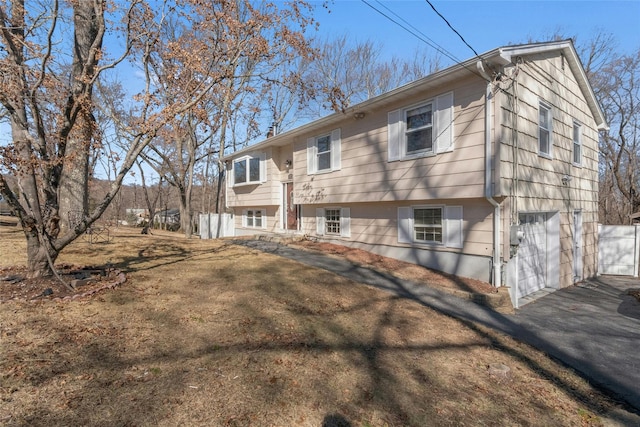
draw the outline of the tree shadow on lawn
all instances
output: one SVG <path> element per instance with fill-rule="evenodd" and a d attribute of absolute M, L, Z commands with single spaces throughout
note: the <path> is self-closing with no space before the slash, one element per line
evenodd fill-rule
<path fill-rule="evenodd" d="M 154 425 L 159 423 L 212 425 L 317 424 L 337 413 L 349 424 L 442 425 L 502 419 L 511 424 L 528 424 L 533 413 L 541 423 L 559 424 L 544 395 L 534 401 L 519 401 L 528 405 L 525 410 L 494 401 L 492 407 L 484 406 L 483 393 L 502 386 L 488 377 L 467 385 L 455 372 L 441 377 L 432 370 L 447 366 L 430 362 L 445 353 L 473 359 L 474 351 L 491 347 L 521 362 L 595 413 L 607 411 L 597 396 L 577 390 L 557 374 L 497 335 L 454 313 L 464 310 L 451 296 L 437 294 L 428 300 L 423 289 L 406 286 L 401 280 L 380 287 L 397 295 L 376 292 L 322 270 L 312 269 L 292 261 L 275 258 L 261 265 L 251 262 L 253 254 L 238 255 L 244 271 L 217 280 L 219 271 L 210 272 L 212 285 L 199 287 L 164 284 L 160 291 L 175 291 L 174 297 L 154 304 L 142 299 L 116 319 L 101 314 L 100 308 L 109 302 L 92 302 L 97 313 L 78 324 L 60 322 L 60 312 L 41 313 L 29 327 L 41 334 L 49 334 L 55 353 L 48 347 L 29 349 L 32 354 L 51 354 L 53 363 L 33 366 L 31 385 L 65 392 L 55 406 L 45 400 L 30 402 L 24 423 L 58 425 Z M 423 325 L 424 311 L 406 300 L 416 301 L 426 308 L 445 315 L 449 325 L 460 324 L 470 331 L 460 343 L 448 338 L 444 330 L 441 339 L 416 342 L 413 335 L 416 329 L 442 325 L 441 320 Z M 152 259 L 156 267 L 178 264 L 177 254 Z M 505 317 L 495 313 L 496 319 L 507 322 Z M 216 299 L 229 297 L 221 304 Z"/>
<path fill-rule="evenodd" d="M 421 283 L 400 279 L 391 274 L 362 266 L 343 259 L 337 259 L 319 255 L 310 260 L 305 260 L 305 254 L 295 254 L 291 248 L 276 244 L 268 248 L 267 252 L 295 260 L 327 270 L 355 281 L 369 285 L 418 302 L 422 305 L 454 318 L 484 336 L 488 335 L 478 329 L 477 324 L 481 324 L 518 338 L 538 348 L 552 349 L 552 354 L 559 355 L 558 360 L 573 360 L 573 357 L 567 354 L 560 348 L 550 343 L 526 328 L 514 322 L 508 317 L 496 312 L 446 294 L 439 290 L 430 288 Z M 599 385 L 603 391 L 613 396 L 625 405 L 625 409 L 636 414 L 640 414 L 640 409 L 630 404 L 626 397 L 637 395 L 637 390 L 628 390 L 623 384 L 617 384 L 616 388 L 623 391 L 619 394 L 604 386 L 601 378 L 605 378 L 604 383 L 616 383 L 614 379 L 607 378 L 606 372 L 602 372 L 599 366 L 591 364 L 586 372 L 579 372 L 583 377 Z M 501 345 L 500 349 L 525 362 L 534 370 L 545 373 L 546 377 L 568 392 L 575 395 L 575 391 L 550 372 L 546 372 L 534 361 L 514 349 L 506 348 Z M 578 394 L 575 396 L 590 407 L 596 402 L 587 395 Z M 258 244 L 257 249 L 263 249 Z"/>
<path fill-rule="evenodd" d="M 232 246 L 229 244 L 223 244 L 217 247 L 211 247 L 195 249 L 193 248 L 186 248 L 181 245 L 164 242 L 154 242 L 139 249 L 135 256 L 124 256 L 121 261 L 116 262 L 113 265 L 126 273 L 137 272 L 189 262 L 197 257 L 203 261 L 223 253 L 226 258 L 233 255 L 229 253 L 224 253 Z M 242 257 L 239 253 L 233 256 Z"/>

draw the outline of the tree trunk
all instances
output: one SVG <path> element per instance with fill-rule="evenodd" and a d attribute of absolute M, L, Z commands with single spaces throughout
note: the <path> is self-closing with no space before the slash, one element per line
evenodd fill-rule
<path fill-rule="evenodd" d="M 86 84 L 86 79 L 92 78 L 97 62 L 95 56 L 102 43 L 102 36 L 100 28 L 103 23 L 99 17 L 101 10 L 98 2 L 85 0 L 74 4 L 74 57 L 72 67 L 72 86 L 66 113 L 68 134 L 65 154 L 67 158 L 65 162 L 60 181 L 59 206 L 62 226 L 69 225 L 67 221 L 70 212 L 82 212 L 82 219 L 88 215 L 88 190 L 90 153 L 90 148 L 95 130 L 95 122 L 92 112 L 92 85 Z"/>
<path fill-rule="evenodd" d="M 59 255 L 58 251 L 45 241 L 45 245 L 43 245 L 36 230 L 32 228 L 32 231 L 25 231 L 27 242 L 27 264 L 28 268 L 27 277 L 30 278 L 50 276 L 53 274 L 51 267 Z"/>
<path fill-rule="evenodd" d="M 222 191 L 222 186 L 224 182 L 225 172 L 225 166 L 223 162 L 218 161 L 218 172 L 217 187 L 215 205 L 215 213 L 220 214 L 221 195 Z"/>
<path fill-rule="evenodd" d="M 181 194 L 179 200 L 180 198 L 180 215 L 181 227 L 184 232 L 186 237 L 189 238 L 192 236 L 192 213 L 190 203 L 187 199 L 185 194 Z"/>
<path fill-rule="evenodd" d="M 82 218 L 86 217 L 88 213 L 88 168 L 89 164 L 88 147 L 83 141 L 74 138 L 68 142 L 68 150 L 77 154 L 65 164 L 65 167 L 61 176 L 60 184 L 59 209 L 62 229 L 65 230 L 70 226 L 69 221 L 69 213 L 81 213 Z"/>

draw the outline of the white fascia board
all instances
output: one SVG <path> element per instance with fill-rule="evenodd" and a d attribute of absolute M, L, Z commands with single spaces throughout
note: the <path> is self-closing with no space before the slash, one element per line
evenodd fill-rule
<path fill-rule="evenodd" d="M 571 69 L 576 76 L 580 88 L 585 96 L 587 102 L 596 122 L 596 126 L 598 130 L 609 130 L 604 115 L 586 75 L 584 68 L 571 40 L 562 40 L 564 41 L 531 44 L 500 48 L 500 56 L 503 60 L 516 64 L 517 57 L 555 51 L 562 51 Z"/>
<path fill-rule="evenodd" d="M 439 71 L 348 108 L 343 112 L 337 112 L 287 131 L 225 156 L 221 157 L 222 162 L 235 158 L 248 152 L 260 150 L 273 146 L 279 146 L 294 142 L 294 138 L 319 130 L 325 129 L 331 126 L 336 127 L 340 122 L 352 117 L 354 112 L 367 112 L 391 103 L 402 98 L 408 93 L 431 86 L 435 87 L 445 85 L 462 74 L 475 70 L 478 59 L 503 66 L 514 62 L 516 57 L 551 51 L 562 50 L 567 58 L 569 64 L 578 77 L 578 82 L 586 97 L 589 106 L 595 119 L 599 130 L 608 129 L 604 116 L 586 76 L 583 68 L 571 41 L 565 41 L 537 43 L 497 48 Z"/>

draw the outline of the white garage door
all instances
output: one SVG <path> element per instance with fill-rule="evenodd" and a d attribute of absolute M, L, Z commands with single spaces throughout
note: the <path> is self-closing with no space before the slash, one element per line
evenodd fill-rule
<path fill-rule="evenodd" d="M 520 214 L 520 219 L 521 229 L 524 233 L 524 238 L 518 249 L 518 294 L 520 297 L 525 296 L 546 287 L 547 275 L 546 214 L 542 213 L 534 213 L 530 214 Z"/>

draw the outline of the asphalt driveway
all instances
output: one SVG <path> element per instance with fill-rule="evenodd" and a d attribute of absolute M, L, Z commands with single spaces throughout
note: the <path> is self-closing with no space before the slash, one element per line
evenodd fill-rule
<path fill-rule="evenodd" d="M 502 314 L 468 300 L 459 298 L 443 291 L 354 264 L 344 259 L 294 248 L 276 242 L 256 240 L 243 240 L 238 243 L 298 261 L 305 264 L 328 270 L 358 282 L 367 284 L 419 302 L 424 305 L 464 321 L 476 322 L 500 331 L 537 348 L 578 371 L 587 379 L 611 392 L 635 414 L 621 414 L 622 425 L 640 425 L 640 302 L 626 293 L 630 289 L 640 289 L 640 280 L 627 277 L 603 276 L 580 285 L 558 290 L 521 307 L 513 314 Z"/>
<path fill-rule="evenodd" d="M 580 372 L 596 383 L 612 391 L 640 412 L 640 302 L 627 293 L 629 289 L 640 289 L 640 280 L 636 278 L 617 276 L 601 276 L 581 284 L 556 291 L 518 309 L 509 319 L 531 334 L 533 339 L 527 341 Z"/>

